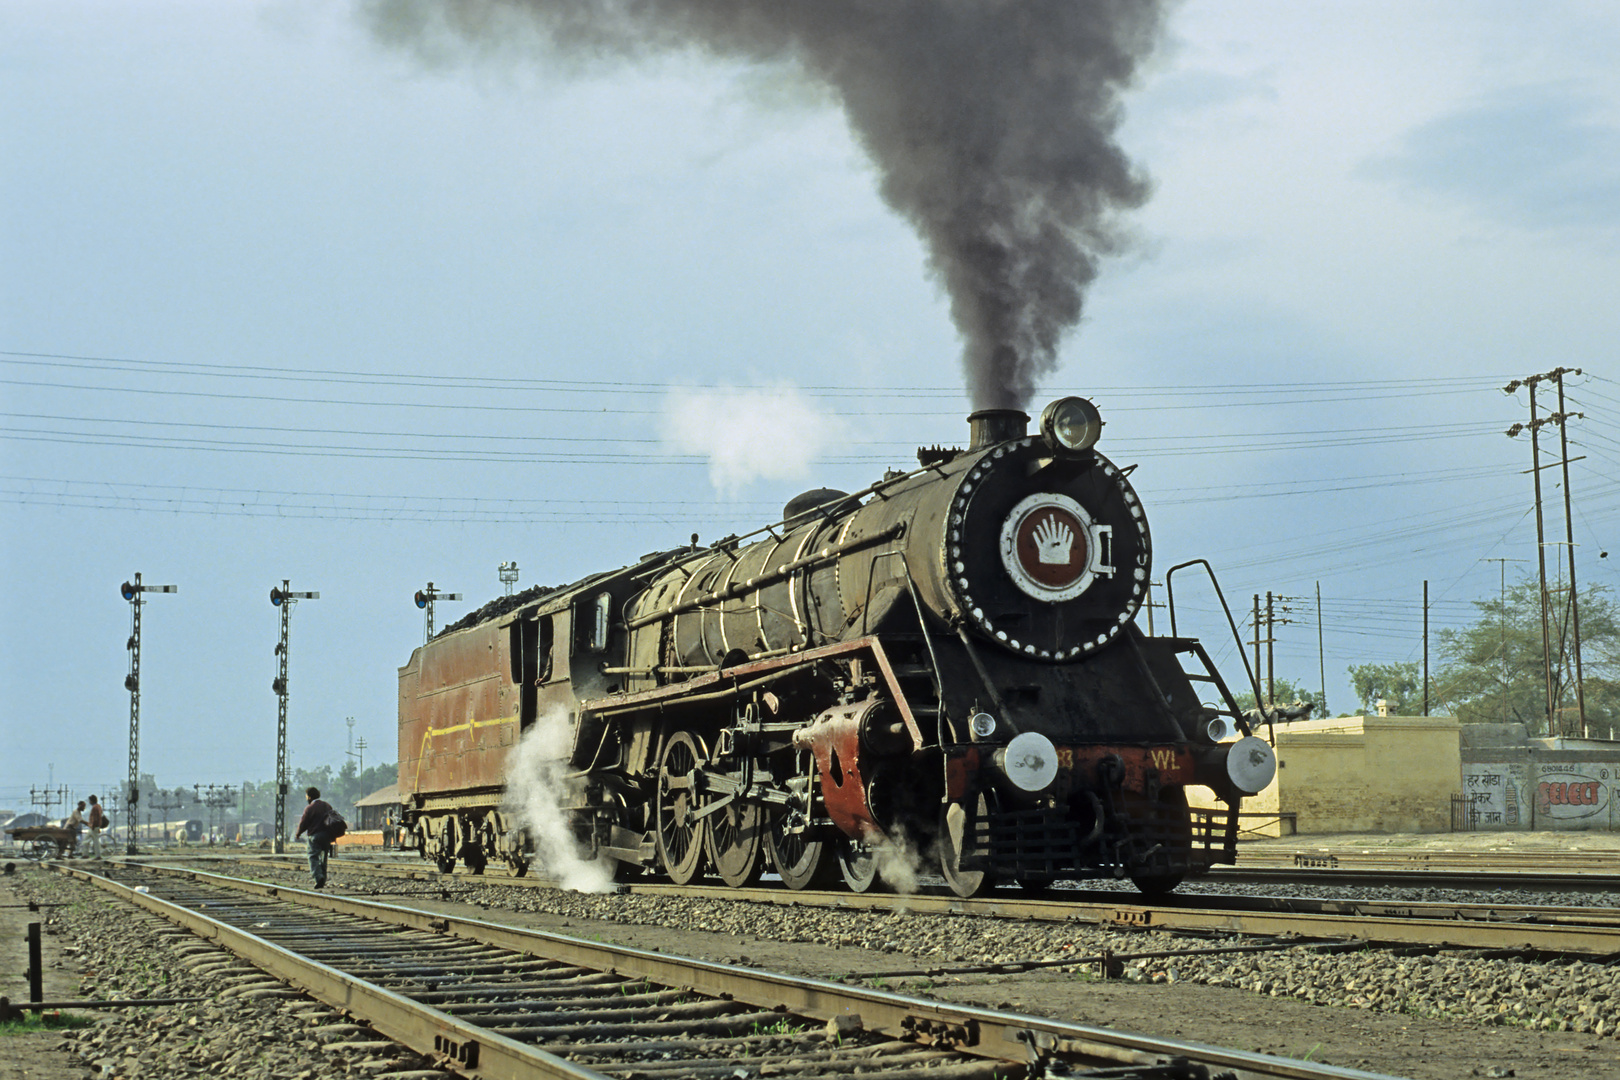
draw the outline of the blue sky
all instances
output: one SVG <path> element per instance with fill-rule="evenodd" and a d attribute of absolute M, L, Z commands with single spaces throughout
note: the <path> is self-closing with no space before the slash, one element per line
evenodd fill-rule
<path fill-rule="evenodd" d="M 561 71 L 522 53 L 479 65 L 454 56 L 434 65 L 378 43 L 342 5 L 12 2 L 0 9 L 0 483 L 3 492 L 0 807 L 26 805 L 29 786 L 112 787 L 126 772 L 126 577 L 180 585 L 145 608 L 142 765 L 166 785 L 265 779 L 274 772 L 274 583 L 322 592 L 294 612 L 290 736 L 294 766 L 341 762 L 351 715 L 373 761 L 392 756 L 395 671 L 423 636 L 411 594 L 430 580 L 469 599 L 440 607 L 441 624 L 500 591 L 495 566 L 516 559 L 526 584 L 563 582 L 686 539 L 752 530 L 807 486 L 863 487 L 923 444 L 961 442 L 966 428 L 958 341 L 917 239 L 876 197 L 876 178 L 827 96 L 782 73 L 692 58 Z M 1155 181 L 1152 199 L 1128 220 L 1135 246 L 1107 263 L 1039 401 L 1074 391 L 1093 395 L 1109 424 L 1101 448 L 1133 473 L 1151 516 L 1158 568 L 1206 556 L 1237 606 L 1266 591 L 1302 598 L 1277 641 L 1278 674 L 1315 686 L 1320 662 L 1335 710 L 1350 706 L 1346 665 L 1420 658 L 1422 581 L 1430 580 L 1433 626 L 1457 625 L 1508 576 L 1534 569 L 1528 443 L 1501 433 L 1529 415 L 1506 381 L 1562 365 L 1584 369 L 1570 384 L 1579 580 L 1612 587 L 1620 506 L 1620 377 L 1614 363 L 1620 259 L 1620 14 L 1606 4 L 1189 3 L 1174 9 L 1166 42 L 1127 100 L 1121 143 Z M 1182 613 L 1238 679 L 1233 647 L 1190 586 Z M 1321 583 L 1324 659 L 1318 660 L 1314 588 Z M 750 420 L 719 425 L 729 403 Z"/>

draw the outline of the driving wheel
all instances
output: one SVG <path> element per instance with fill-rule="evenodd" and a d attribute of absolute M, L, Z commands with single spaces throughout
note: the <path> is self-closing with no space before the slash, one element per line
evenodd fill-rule
<path fill-rule="evenodd" d="M 660 756 L 656 808 L 656 846 L 661 865 L 674 884 L 688 884 L 698 876 L 705 845 L 706 822 L 693 817 L 701 805 L 697 785 L 699 772 L 707 760 L 706 749 L 698 736 L 683 730 L 670 736 Z"/>
<path fill-rule="evenodd" d="M 707 846 L 710 858 L 723 882 L 733 887 L 745 887 L 757 881 L 763 869 L 763 856 L 761 838 L 764 815 L 760 806 L 734 800 L 705 818 Z"/>
<path fill-rule="evenodd" d="M 832 857 L 832 842 L 809 839 L 808 831 L 802 828 L 795 830 L 795 822 L 802 823 L 804 818 L 797 811 L 785 810 L 773 815 L 766 839 L 774 866 L 788 888 L 795 890 L 826 887 L 837 880 L 838 869 Z"/>
<path fill-rule="evenodd" d="M 970 826 L 966 809 L 960 802 L 952 802 L 942 809 L 939 835 L 937 843 L 941 872 L 953 893 L 965 899 L 984 894 L 995 886 L 994 876 L 984 871 L 965 869 L 960 866 L 960 856 L 964 837 Z M 984 797 L 980 796 L 978 802 L 978 814 L 983 815 L 988 810 Z"/>
<path fill-rule="evenodd" d="M 878 871 L 878 860 L 874 847 L 863 841 L 841 836 L 836 842 L 836 855 L 838 867 L 847 886 L 855 893 L 879 892 L 887 891 L 886 884 L 881 878 Z"/>

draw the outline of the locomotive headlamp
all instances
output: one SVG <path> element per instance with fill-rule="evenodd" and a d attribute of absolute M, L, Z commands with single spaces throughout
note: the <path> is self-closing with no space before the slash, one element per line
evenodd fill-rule
<path fill-rule="evenodd" d="M 1088 399 L 1077 397 L 1065 397 L 1053 401 L 1043 411 L 1040 423 L 1042 435 L 1053 450 L 1062 453 L 1079 453 L 1091 448 L 1099 439 L 1103 422 L 1095 405 Z"/>
<path fill-rule="evenodd" d="M 1057 774 L 1058 764 L 1056 748 L 1049 738 L 1039 732 L 1024 732 L 1013 738 L 1006 748 L 996 752 L 995 762 L 1014 786 L 1026 792 L 1039 793 L 1051 785 Z"/>
<path fill-rule="evenodd" d="M 996 718 L 988 713 L 980 712 L 972 715 L 970 719 L 970 725 L 973 735 L 981 739 L 987 738 L 994 734 L 997 726 Z"/>
<path fill-rule="evenodd" d="M 1226 771 L 1234 787 L 1245 795 L 1255 795 L 1264 790 L 1276 775 L 1277 761 L 1273 748 L 1261 738 L 1248 736 L 1231 745 L 1226 761 Z"/>

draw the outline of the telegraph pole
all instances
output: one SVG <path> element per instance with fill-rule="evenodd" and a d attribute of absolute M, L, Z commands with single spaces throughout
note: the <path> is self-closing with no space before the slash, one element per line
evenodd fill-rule
<path fill-rule="evenodd" d="M 278 674 L 271 687 L 278 697 L 276 826 L 273 850 L 276 854 L 284 854 L 286 849 L 286 798 L 288 791 L 287 760 L 287 730 L 290 616 L 293 607 L 299 599 L 319 599 L 319 592 L 291 592 L 289 581 L 284 579 L 280 588 L 272 588 L 270 595 L 271 604 L 280 610 L 280 636 L 276 651 L 278 659 Z"/>
<path fill-rule="evenodd" d="M 1556 711 L 1550 644 L 1544 526 L 1540 473 L 1536 394 L 1534 382 L 1530 387 L 1530 407 L 1537 546 L 1539 577 L 1540 609 L 1544 652 L 1545 704 L 1548 735 L 1553 735 Z"/>
<path fill-rule="evenodd" d="M 1546 547 L 1539 458 L 1539 429 L 1549 423 L 1557 423 L 1562 431 L 1564 422 L 1572 415 L 1563 411 L 1563 375 L 1581 374 L 1581 370 L 1559 367 L 1549 372 L 1511 381 L 1503 390 L 1512 394 L 1522 386 L 1529 390 L 1530 421 L 1528 425 L 1514 423 L 1505 433 L 1513 438 L 1528 427 L 1532 438 L 1532 470 L 1534 484 L 1546 702 L 1548 735 L 1563 735 L 1553 671 L 1548 610 L 1548 591 L 1545 552 Z M 1538 418 L 1536 393 L 1539 382 L 1557 381 L 1560 397 L 1559 411 L 1545 418 Z M 1568 499 L 1569 495 L 1567 441 L 1564 440 L 1562 459 L 1566 508 L 1566 523 L 1571 571 L 1573 575 L 1574 554 Z M 1580 685 L 1578 644 L 1577 646 L 1577 697 L 1580 702 L 1583 733 L 1585 728 L 1583 691 Z M 1570 601 L 1574 604 L 1574 581 L 1572 576 Z"/>
<path fill-rule="evenodd" d="M 159 812 L 158 835 L 151 832 L 151 807 L 148 813 L 149 839 L 166 840 L 173 840 L 172 830 L 164 830 L 161 826 L 169 822 L 167 815 L 169 811 L 179 809 L 186 804 L 186 793 L 180 788 L 176 788 L 172 793 L 160 790 L 154 793 L 152 805 Z"/>
<path fill-rule="evenodd" d="M 1316 607 L 1318 618 L 1319 655 L 1319 676 L 1321 683 L 1320 718 L 1325 718 L 1329 715 L 1327 702 L 1325 676 L 1325 651 L 1323 641 L 1323 622 L 1320 587 L 1320 582 L 1316 581 Z"/>
<path fill-rule="evenodd" d="M 1566 419 L 1571 416 L 1565 409 L 1564 376 L 1569 369 L 1560 368 L 1555 371 L 1557 379 L 1559 410 L 1556 415 L 1559 429 L 1566 529 L 1566 544 L 1570 581 L 1569 595 L 1571 610 L 1575 668 L 1575 683 L 1581 738 L 1587 738 L 1588 732 L 1584 698 L 1579 613 L 1575 574 L 1575 549 L 1573 540 L 1567 433 Z M 1581 374 L 1580 369 L 1574 369 L 1573 374 Z M 1573 414 L 1583 419 L 1584 414 Z"/>
<path fill-rule="evenodd" d="M 1272 593 L 1268 591 L 1266 595 L 1266 609 L 1267 631 L 1266 645 L 1267 671 L 1267 706 L 1271 706 L 1275 701 L 1274 645 L 1275 639 L 1275 629 L 1274 598 Z"/>
<path fill-rule="evenodd" d="M 1429 608 L 1428 581 L 1426 578 L 1423 582 L 1423 693 L 1422 716 L 1429 716 Z"/>
<path fill-rule="evenodd" d="M 198 784 L 194 784 L 194 801 L 202 803 L 209 809 L 209 843 L 213 843 L 214 827 L 216 815 L 221 825 L 226 824 L 222 810 L 235 806 L 236 790 L 230 785 L 221 785 L 209 784 L 205 788 Z"/>
<path fill-rule="evenodd" d="M 1260 629 L 1261 625 L 1260 606 L 1260 598 L 1257 592 L 1253 597 L 1253 612 L 1252 621 L 1254 629 L 1254 640 L 1253 644 L 1254 656 L 1254 669 L 1257 681 L 1262 670 L 1261 645 Z M 1257 708 L 1264 708 L 1258 700 L 1256 704 Z"/>
<path fill-rule="evenodd" d="M 142 575 L 136 572 L 133 583 L 127 581 L 120 586 L 120 594 L 131 604 L 132 630 L 126 646 L 130 655 L 129 673 L 126 678 L 125 685 L 130 694 L 130 712 L 128 758 L 128 793 L 124 811 L 127 855 L 136 855 L 136 815 L 139 799 L 139 724 L 141 633 L 141 613 L 145 593 L 177 593 L 177 585 L 151 586 L 142 584 Z"/>
<path fill-rule="evenodd" d="M 30 786 L 31 805 L 43 808 L 44 814 L 47 818 L 51 817 L 50 811 L 52 807 L 59 804 L 65 807 L 68 801 L 68 791 L 66 785 L 61 785 L 54 789 L 48 784 L 43 789 Z"/>
<path fill-rule="evenodd" d="M 461 600 L 464 594 L 447 592 L 437 589 L 433 582 L 429 581 L 425 589 L 416 592 L 414 598 L 417 608 L 425 610 L 425 644 L 432 639 L 434 628 L 434 605 L 437 600 Z"/>
<path fill-rule="evenodd" d="M 1155 635 L 1155 623 L 1154 612 L 1157 607 L 1166 606 L 1154 600 L 1153 591 L 1156 585 L 1163 585 L 1149 580 L 1146 584 L 1146 588 L 1142 607 L 1147 616 L 1148 636 L 1151 637 Z"/>
<path fill-rule="evenodd" d="M 1293 621 L 1285 616 L 1294 610 L 1285 605 L 1299 598 L 1269 592 L 1265 593 L 1265 607 L 1262 615 L 1259 593 L 1254 594 L 1254 646 L 1255 668 L 1257 678 L 1262 669 L 1260 645 L 1265 644 L 1266 701 L 1263 708 L 1269 710 L 1275 698 L 1274 646 L 1276 625 L 1288 625 Z M 1263 620 L 1267 635 L 1262 639 L 1259 632 Z M 1279 609 L 1283 617 L 1279 617 Z"/>

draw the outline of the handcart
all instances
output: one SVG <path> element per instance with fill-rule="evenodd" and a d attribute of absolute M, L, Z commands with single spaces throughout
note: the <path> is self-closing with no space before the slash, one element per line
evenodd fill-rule
<path fill-rule="evenodd" d="M 40 860 L 51 858 L 59 858 L 76 851 L 78 835 L 77 830 L 68 827 L 48 826 L 27 826 L 5 830 L 21 848 L 24 858 Z"/>

